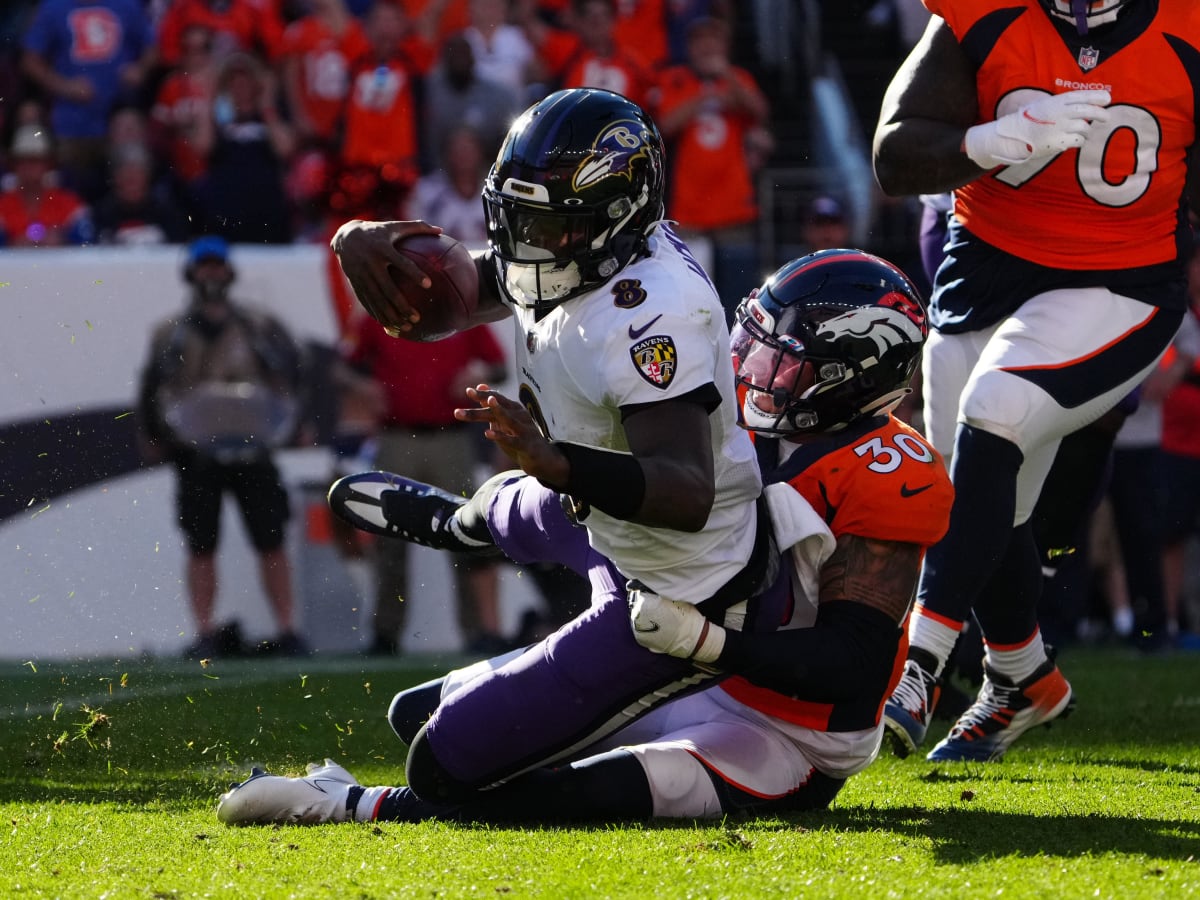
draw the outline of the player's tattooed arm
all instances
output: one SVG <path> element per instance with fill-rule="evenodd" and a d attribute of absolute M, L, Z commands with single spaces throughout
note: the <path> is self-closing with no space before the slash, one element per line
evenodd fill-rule
<path fill-rule="evenodd" d="M 838 538 L 836 548 L 821 570 L 819 595 L 821 604 L 846 600 L 856 602 L 878 610 L 899 624 L 906 616 L 915 587 L 921 562 L 922 547 L 911 543 L 876 540 L 853 535 L 843 535 Z"/>
<path fill-rule="evenodd" d="M 717 667 L 742 675 L 755 684 L 817 702 L 831 702 L 862 697 L 886 682 L 894 664 L 904 619 L 916 584 L 922 551 L 916 544 L 875 540 L 843 535 L 821 570 L 818 613 L 814 626 L 763 634 L 726 631 L 724 645 L 716 661 Z"/>

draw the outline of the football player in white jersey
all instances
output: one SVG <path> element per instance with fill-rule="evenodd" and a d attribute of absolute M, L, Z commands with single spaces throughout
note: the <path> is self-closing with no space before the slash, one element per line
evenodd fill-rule
<path fill-rule="evenodd" d="M 614 561 L 621 579 L 594 578 L 592 609 L 555 633 L 545 654 L 523 656 L 461 690 L 432 717 L 413 741 L 408 761 L 408 782 L 423 798 L 455 798 L 568 754 L 625 724 L 667 697 L 698 688 L 715 677 L 672 657 L 650 653 L 636 644 L 627 621 L 626 580 L 674 600 L 695 604 L 718 623 L 735 624 L 725 613 L 780 579 L 759 498 L 761 482 L 750 439 L 736 425 L 734 384 L 724 310 L 705 272 L 663 219 L 663 145 L 656 125 L 634 102 L 605 90 L 574 89 L 556 92 L 529 108 L 513 125 L 483 186 L 490 248 L 477 258 L 480 289 L 476 322 L 512 316 L 519 397 L 510 399 L 480 385 L 458 418 L 487 425 L 486 434 L 526 473 L 513 504 L 556 507 L 568 495 L 596 553 Z M 341 229 L 332 243 L 361 304 L 380 322 L 402 334 L 411 319 L 388 270 L 420 283 L 424 276 L 394 249 L 398 240 L 437 229 L 420 222 L 351 223 Z M 507 737 L 502 746 L 477 740 L 481 725 Z M 386 487 L 423 495 L 429 486 L 410 483 Z"/>
<path fill-rule="evenodd" d="M 532 724 L 536 736 L 555 732 L 557 718 L 603 694 L 605 682 L 635 662 L 617 637 L 622 630 L 650 652 L 737 674 L 696 693 L 665 702 L 608 737 L 578 749 L 567 764 L 541 767 L 452 803 L 424 800 L 409 787 L 363 786 L 332 760 L 294 779 L 257 771 L 222 797 L 216 814 L 227 825 L 438 820 L 551 823 L 784 812 L 825 808 L 848 777 L 868 766 L 882 742 L 881 706 L 899 672 L 904 623 L 924 548 L 946 531 L 952 494 L 947 472 L 929 444 L 887 412 L 905 393 L 926 334 L 923 302 L 903 274 L 885 261 L 852 250 L 833 250 L 788 263 L 739 306 L 731 346 L 739 388 L 738 420 L 762 436 L 755 445 L 768 487 L 771 527 L 786 550 L 787 586 L 770 614 L 779 629 L 733 631 L 704 618 L 698 607 L 636 589 L 622 627 L 611 617 L 583 618 L 588 643 L 551 637 L 512 662 L 488 660 L 395 695 L 388 721 L 402 740 L 412 744 L 424 721 L 478 685 L 503 706 L 514 693 L 545 714 L 548 725 Z M 623 592 L 624 576 L 589 547 L 587 532 L 571 522 L 561 504 L 522 508 L 513 487 L 536 480 L 517 472 L 500 476 L 469 500 L 391 490 L 374 509 L 368 499 L 375 472 L 347 477 L 330 502 L 343 515 L 352 503 L 365 512 L 359 524 L 376 533 L 388 533 L 389 522 L 433 545 L 488 535 L 507 553 L 536 553 L 587 574 L 610 593 Z M 505 753 L 509 742 L 528 747 L 530 738 L 479 709 L 476 722 L 455 722 L 455 739 L 473 742 L 481 755 Z M 579 653 L 585 680 L 565 694 L 549 680 L 546 659 Z M 464 529 L 459 538 L 419 521 L 421 509 Z M 778 600 L 770 592 L 754 597 L 754 606 Z M 561 707 L 546 705 L 545 689 Z"/>

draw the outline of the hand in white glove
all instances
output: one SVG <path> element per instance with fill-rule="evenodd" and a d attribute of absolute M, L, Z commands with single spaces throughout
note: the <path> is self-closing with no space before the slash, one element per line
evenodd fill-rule
<path fill-rule="evenodd" d="M 963 146 L 967 156 L 982 168 L 991 169 L 1001 165 L 1018 164 L 1055 155 L 1065 150 L 1082 146 L 1094 121 L 1108 121 L 1109 115 L 1105 108 L 1111 101 L 1111 94 L 1105 90 L 1076 90 L 1040 98 L 1014 112 L 993 121 L 971 127 L 966 132 Z"/>
<path fill-rule="evenodd" d="M 640 645 L 651 651 L 703 663 L 714 663 L 725 645 L 725 630 L 704 617 L 695 606 L 662 597 L 649 591 L 633 590 L 629 596 L 631 621 L 635 638 Z"/>

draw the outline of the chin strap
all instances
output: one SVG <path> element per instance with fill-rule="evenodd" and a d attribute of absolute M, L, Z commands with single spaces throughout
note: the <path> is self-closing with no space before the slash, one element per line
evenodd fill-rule
<path fill-rule="evenodd" d="M 1072 11 L 1075 21 L 1077 31 L 1080 36 L 1086 35 L 1088 30 L 1087 17 L 1089 4 L 1089 0 L 1072 0 Z"/>

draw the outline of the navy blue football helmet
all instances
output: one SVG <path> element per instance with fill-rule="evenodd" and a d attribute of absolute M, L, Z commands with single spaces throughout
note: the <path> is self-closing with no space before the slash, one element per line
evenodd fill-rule
<path fill-rule="evenodd" d="M 860 419 L 890 410 L 908 393 L 928 331 L 926 308 L 920 293 L 903 272 L 883 259 L 853 249 L 833 249 L 811 254 L 784 265 L 744 299 L 736 311 L 731 345 L 739 394 L 739 424 L 752 431 L 785 436 L 839 431 Z"/>
<path fill-rule="evenodd" d="M 603 90 L 580 88 L 554 92 L 525 111 L 511 128 L 486 179 L 483 194 L 489 243 L 498 264 L 501 287 L 512 303 L 546 312 L 560 303 L 606 282 L 644 250 L 649 231 L 664 215 L 663 143 L 657 127 L 642 109 L 623 96 Z"/>

